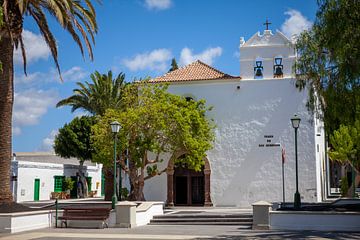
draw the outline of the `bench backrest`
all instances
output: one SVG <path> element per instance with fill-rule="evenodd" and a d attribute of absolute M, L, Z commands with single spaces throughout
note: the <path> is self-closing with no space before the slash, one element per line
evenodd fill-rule
<path fill-rule="evenodd" d="M 63 216 L 99 216 L 108 217 L 111 209 L 107 208 L 64 208 Z"/>

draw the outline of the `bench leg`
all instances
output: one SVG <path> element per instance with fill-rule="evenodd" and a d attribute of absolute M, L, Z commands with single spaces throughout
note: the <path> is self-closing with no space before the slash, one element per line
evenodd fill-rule
<path fill-rule="evenodd" d="M 67 229 L 67 220 L 62 220 L 61 225 L 61 227 L 63 227 L 63 223 Z"/>
<path fill-rule="evenodd" d="M 102 224 L 102 228 L 104 228 L 104 224 L 107 229 L 108 227 L 108 223 L 105 221 L 103 221 Z"/>

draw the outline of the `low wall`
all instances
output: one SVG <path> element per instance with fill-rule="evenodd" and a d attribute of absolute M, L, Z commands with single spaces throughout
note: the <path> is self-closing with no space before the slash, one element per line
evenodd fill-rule
<path fill-rule="evenodd" d="M 164 213 L 163 210 L 164 203 L 162 202 L 141 202 L 139 206 L 136 209 L 136 226 L 140 226 L 147 225 L 153 217 L 157 215 L 161 215 Z"/>
<path fill-rule="evenodd" d="M 320 212 L 298 211 L 270 211 L 270 229 L 279 230 L 308 230 L 331 231 L 359 231 L 360 227 L 360 213 L 354 212 Z"/>
<path fill-rule="evenodd" d="M 53 216 L 55 216 L 55 212 L 51 210 L 46 210 L 42 211 L 23 212 L 19 213 L 0 213 L 0 233 L 15 233 L 25 231 L 51 227 L 52 225 Z"/>

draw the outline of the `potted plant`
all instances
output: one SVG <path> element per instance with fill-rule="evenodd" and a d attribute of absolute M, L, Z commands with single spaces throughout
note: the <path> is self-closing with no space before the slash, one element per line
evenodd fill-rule
<path fill-rule="evenodd" d="M 70 198 L 70 191 L 73 190 L 74 186 L 74 182 L 76 181 L 73 181 L 70 177 L 66 177 L 65 179 L 64 177 L 64 181 L 63 183 L 64 189 L 66 193 L 66 198 Z"/>

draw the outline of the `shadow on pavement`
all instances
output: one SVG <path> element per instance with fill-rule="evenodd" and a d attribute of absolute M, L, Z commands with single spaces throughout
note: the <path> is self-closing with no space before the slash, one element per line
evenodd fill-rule
<path fill-rule="evenodd" d="M 249 230 L 251 231 L 242 231 L 230 233 L 226 235 L 220 235 L 209 238 L 197 238 L 203 240 L 209 239 L 216 240 L 226 240 L 249 239 L 320 239 L 338 239 L 342 240 L 353 239 L 360 239 L 360 232 L 333 232 L 311 231 L 255 231 Z"/>

